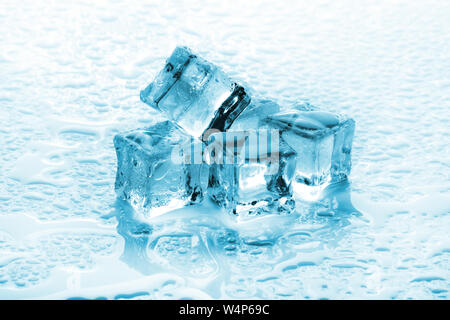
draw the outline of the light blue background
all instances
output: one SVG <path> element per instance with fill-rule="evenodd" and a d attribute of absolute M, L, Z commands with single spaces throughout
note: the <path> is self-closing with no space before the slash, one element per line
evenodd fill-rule
<path fill-rule="evenodd" d="M 194 298 L 397 299 L 448 298 L 450 275 L 449 126 L 450 88 L 450 5 L 449 1 L 267 1 L 247 3 L 220 1 L 191 1 L 134 3 L 115 1 L 2 1 L 0 5 L 0 292 L 0 298 Z M 116 166 L 112 137 L 119 131 L 149 125 L 163 118 L 139 100 L 139 91 L 148 84 L 176 45 L 186 45 L 220 66 L 233 77 L 245 81 L 256 90 L 284 105 L 305 100 L 321 108 L 350 115 L 356 120 L 351 187 L 335 192 L 318 204 L 298 204 L 298 214 L 289 220 L 265 220 L 239 227 L 239 234 L 224 229 L 238 229 L 209 204 L 176 212 L 148 225 L 127 219 L 127 208 L 116 203 L 113 187 Z"/>

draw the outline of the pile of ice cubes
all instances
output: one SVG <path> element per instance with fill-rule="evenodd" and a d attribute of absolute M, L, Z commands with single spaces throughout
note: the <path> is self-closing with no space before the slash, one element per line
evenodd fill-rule
<path fill-rule="evenodd" d="M 140 95 L 142 101 L 165 115 L 169 119 L 149 127 L 119 134 L 114 137 L 118 166 L 115 187 L 118 196 L 128 201 L 138 211 L 147 216 L 154 216 L 183 206 L 202 202 L 207 196 L 229 213 L 244 218 L 269 214 L 289 214 L 295 210 L 295 199 L 308 199 L 318 195 L 328 185 L 346 180 L 351 170 L 351 150 L 355 124 L 352 119 L 319 110 L 309 105 L 282 109 L 276 102 L 259 98 L 251 98 L 247 89 L 228 78 L 218 67 L 194 54 L 187 47 L 177 47 L 155 79 Z"/>

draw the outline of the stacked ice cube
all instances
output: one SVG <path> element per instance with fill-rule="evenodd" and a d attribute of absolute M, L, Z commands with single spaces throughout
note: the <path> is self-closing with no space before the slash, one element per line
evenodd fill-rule
<path fill-rule="evenodd" d="M 142 101 L 165 114 L 169 119 L 177 124 L 194 137 L 199 137 L 206 129 L 217 129 L 221 131 L 228 129 L 234 120 L 245 108 L 250 103 L 250 98 L 243 87 L 232 81 L 216 66 L 195 55 L 187 47 L 177 47 L 167 61 L 164 67 L 150 85 L 142 91 L 140 96 Z"/>
<path fill-rule="evenodd" d="M 194 54 L 187 47 L 177 47 L 153 82 L 140 93 L 141 100 L 164 115 L 168 120 L 149 127 L 119 134 L 114 139 L 118 162 L 118 167 L 115 186 L 118 196 L 129 201 L 136 210 L 147 216 L 152 216 L 187 205 L 201 202 L 207 196 L 228 212 L 241 218 L 271 214 L 289 214 L 295 210 L 295 199 L 307 199 L 318 194 L 327 185 L 347 179 L 351 166 L 351 149 L 354 130 L 354 120 L 310 107 L 292 108 L 285 110 L 273 101 L 260 98 L 250 99 L 247 89 L 228 78 L 218 67 Z"/>

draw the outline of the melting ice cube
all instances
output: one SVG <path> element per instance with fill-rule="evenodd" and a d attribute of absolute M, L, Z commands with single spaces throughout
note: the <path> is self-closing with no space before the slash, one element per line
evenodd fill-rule
<path fill-rule="evenodd" d="M 244 88 L 229 79 L 218 67 L 195 55 L 187 47 L 177 47 L 167 60 L 164 67 L 149 86 L 140 92 L 141 101 L 162 112 L 171 120 L 175 122 L 194 137 L 200 137 L 205 130 L 212 129 L 223 131 L 229 128 L 235 119 L 251 101 Z"/>
<path fill-rule="evenodd" d="M 243 130 L 248 130 L 253 129 L 255 130 L 259 128 L 259 124 L 261 120 L 270 115 L 280 112 L 280 106 L 276 103 L 270 100 L 266 99 L 257 98 L 253 98 L 251 102 L 240 115 L 236 118 L 232 124 L 230 129 L 236 131 Z"/>
<path fill-rule="evenodd" d="M 218 204 L 226 209 L 230 214 L 238 215 L 241 220 L 251 216 L 270 214 L 286 214 L 291 212 L 295 206 L 291 190 L 291 182 L 295 172 L 295 153 L 290 147 L 280 140 L 278 130 L 255 130 L 251 131 L 228 131 L 224 133 L 216 133 L 211 135 L 208 142 L 208 149 L 211 155 L 211 166 L 208 192 L 212 199 Z"/>
<path fill-rule="evenodd" d="M 322 189 L 328 184 L 345 180 L 350 173 L 351 167 L 351 154 L 352 142 L 355 126 L 354 120 L 340 116 L 327 112 L 315 110 L 316 111 L 294 111 L 284 112 L 268 116 L 263 122 L 273 128 L 278 128 L 281 132 L 281 139 L 294 149 L 297 154 L 297 158 L 296 173 L 294 181 L 294 190 L 302 196 L 307 197 L 317 196 Z"/>
<path fill-rule="evenodd" d="M 203 194 L 207 187 L 208 175 L 208 165 L 198 158 L 191 160 L 191 149 L 202 149 L 202 143 L 185 133 L 178 127 L 170 121 L 164 121 L 145 129 L 139 129 L 129 132 L 116 135 L 114 139 L 114 144 L 116 149 L 118 165 L 115 186 L 118 196 L 128 201 L 138 211 L 148 216 L 152 216 L 172 210 L 188 204 L 200 202 L 203 198 Z"/>

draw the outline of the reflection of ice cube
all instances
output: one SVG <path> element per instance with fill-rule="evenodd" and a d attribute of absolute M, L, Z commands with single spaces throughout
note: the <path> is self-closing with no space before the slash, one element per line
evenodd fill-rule
<path fill-rule="evenodd" d="M 198 235 L 186 233 L 181 233 L 179 234 L 167 234 L 159 236 L 149 244 L 149 247 L 152 251 L 152 258 L 154 259 L 167 269 L 174 269 L 194 277 L 201 277 L 203 278 L 213 274 L 217 269 L 217 265 L 215 261 L 210 255 L 206 245 Z"/>
<path fill-rule="evenodd" d="M 285 214 L 291 212 L 295 204 L 291 196 L 291 181 L 295 171 L 295 152 L 280 140 L 278 131 L 259 130 L 261 131 L 241 131 L 212 134 L 208 142 L 208 150 L 212 153 L 209 186 L 209 193 L 212 199 L 230 213 L 242 218 L 273 213 L 278 214 Z"/>
<path fill-rule="evenodd" d="M 317 111 L 296 111 L 284 112 L 268 116 L 263 122 L 271 127 L 281 130 L 281 139 L 294 149 L 297 154 L 297 160 L 294 190 L 299 193 L 304 193 L 305 196 L 313 195 L 328 184 L 345 180 L 350 173 L 351 167 L 351 153 L 352 141 L 355 127 L 355 123 L 353 119 L 346 118 L 326 112 Z M 307 187 L 305 186 L 313 186 L 314 188 Z"/>
<path fill-rule="evenodd" d="M 208 174 L 208 166 L 200 162 L 173 161 L 173 150 L 177 148 L 182 151 L 179 147 L 183 145 L 194 145 L 201 144 L 201 142 L 194 142 L 193 138 L 183 132 L 170 121 L 165 121 L 145 129 L 140 129 L 125 133 L 116 135 L 114 141 L 117 155 L 118 167 L 115 186 L 118 196 L 129 201 L 133 207 L 147 215 L 153 216 L 179 207 L 191 203 L 200 202 L 203 198 L 203 193 L 207 186 Z"/>
<path fill-rule="evenodd" d="M 253 98 L 251 102 L 247 107 L 237 118 L 232 124 L 231 129 L 236 131 L 241 130 L 246 130 L 253 129 L 255 130 L 259 128 L 259 122 L 263 119 L 269 115 L 274 114 L 280 111 L 280 106 L 276 103 L 270 100 L 264 99 L 255 99 Z"/>
<path fill-rule="evenodd" d="M 250 102 L 250 98 L 242 87 L 231 81 L 218 67 L 195 55 L 187 47 L 177 47 L 167 60 L 165 66 L 147 88 L 141 91 L 141 100 L 156 109 L 163 112 L 170 120 L 174 121 L 194 137 L 200 137 L 205 130 L 213 128 L 222 131 L 228 129 L 234 120 Z"/>

